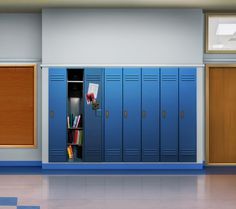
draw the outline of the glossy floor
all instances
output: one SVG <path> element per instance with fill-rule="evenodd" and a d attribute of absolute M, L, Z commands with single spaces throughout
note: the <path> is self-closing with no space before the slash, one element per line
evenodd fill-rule
<path fill-rule="evenodd" d="M 236 208 L 236 175 L 223 174 L 207 175 L 117 175 L 27 175 L 0 175 L 0 197 L 18 197 L 18 205 L 38 205 L 42 209 L 160 209 L 232 209 Z"/>

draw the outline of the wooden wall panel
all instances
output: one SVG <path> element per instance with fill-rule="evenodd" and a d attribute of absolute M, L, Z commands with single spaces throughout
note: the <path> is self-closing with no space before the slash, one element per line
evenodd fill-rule
<path fill-rule="evenodd" d="M 36 147 L 36 66 L 0 66 L 0 147 Z"/>

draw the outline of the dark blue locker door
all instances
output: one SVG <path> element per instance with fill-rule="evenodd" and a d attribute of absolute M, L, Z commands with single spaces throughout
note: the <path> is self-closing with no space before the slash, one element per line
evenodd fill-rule
<path fill-rule="evenodd" d="M 166 162 L 174 162 L 178 161 L 178 68 L 161 68 L 161 124 L 161 161 Z"/>
<path fill-rule="evenodd" d="M 102 135 L 103 135 L 102 129 L 103 129 L 102 119 L 103 103 L 102 98 L 103 100 L 103 73 L 104 69 L 100 68 L 86 68 L 84 72 L 84 117 L 84 131 L 85 135 L 84 140 L 84 155 L 85 161 L 92 162 L 102 161 L 103 159 L 103 148 L 102 150 L 103 143 L 102 139 L 103 139 Z M 98 94 L 96 99 L 99 104 L 99 108 L 97 110 L 93 110 L 91 104 L 88 105 L 86 99 L 86 95 L 88 91 L 88 88 L 90 83 L 99 85 Z"/>
<path fill-rule="evenodd" d="M 160 91 L 159 84 L 159 68 L 142 68 L 142 161 L 150 162 L 155 161 L 159 161 L 159 124 L 159 89 Z"/>
<path fill-rule="evenodd" d="M 196 160 L 196 69 L 194 68 L 180 68 L 179 71 L 179 161 L 184 162 L 195 162 Z"/>
<path fill-rule="evenodd" d="M 122 68 L 106 68 L 105 71 L 105 161 L 121 162 L 122 160 Z"/>
<path fill-rule="evenodd" d="M 67 138 L 67 129 L 66 122 L 67 108 L 66 104 L 67 100 L 67 72 L 66 68 L 50 68 L 49 71 L 49 162 L 63 162 L 67 160 L 66 148 Z"/>
<path fill-rule="evenodd" d="M 130 162 L 141 161 L 141 68 L 124 68 L 123 71 L 123 161 Z"/>

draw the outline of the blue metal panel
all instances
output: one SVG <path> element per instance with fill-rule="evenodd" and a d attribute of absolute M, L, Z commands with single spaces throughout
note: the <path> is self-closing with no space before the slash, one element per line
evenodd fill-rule
<path fill-rule="evenodd" d="M 66 120 L 67 108 L 66 110 L 67 104 L 66 105 L 67 97 L 67 73 L 66 68 L 50 68 L 49 71 L 49 162 L 63 162 L 67 160 L 66 147 L 67 136 L 66 131 L 67 131 L 66 126 Z"/>
<path fill-rule="evenodd" d="M 178 68 L 162 68 L 161 71 L 161 161 L 166 162 L 174 162 L 178 161 Z"/>
<path fill-rule="evenodd" d="M 97 102 L 99 103 L 99 109 L 95 110 L 92 109 L 92 104 L 88 105 L 86 99 L 86 97 L 84 100 L 84 116 L 85 114 L 84 121 L 84 150 L 84 157 L 85 161 L 91 162 L 95 162 L 102 161 L 103 159 L 103 153 L 102 149 L 103 145 L 103 131 L 102 133 L 103 126 L 102 122 L 103 116 L 103 103 L 102 99 L 103 95 L 103 73 L 104 69 L 102 68 L 86 68 L 84 72 L 84 97 L 85 97 L 88 91 L 89 83 L 92 83 L 100 85 L 99 86 L 97 98 Z"/>
<path fill-rule="evenodd" d="M 142 161 L 150 162 L 155 161 L 159 161 L 159 146 L 160 142 L 159 141 L 159 68 L 142 68 Z"/>
<path fill-rule="evenodd" d="M 122 160 L 122 68 L 106 68 L 105 71 L 105 161 L 117 162 L 121 162 Z"/>
<path fill-rule="evenodd" d="M 184 162 L 192 162 L 196 161 L 196 69 L 194 68 L 180 68 L 179 71 L 179 161 Z"/>
<path fill-rule="evenodd" d="M 141 68 L 124 68 L 123 71 L 123 161 L 130 162 L 141 161 Z"/>

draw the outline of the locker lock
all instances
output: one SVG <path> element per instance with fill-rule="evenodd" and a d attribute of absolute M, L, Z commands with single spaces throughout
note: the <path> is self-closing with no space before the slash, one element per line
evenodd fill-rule
<path fill-rule="evenodd" d="M 183 119 L 184 117 L 184 111 L 181 111 L 180 114 L 180 118 Z"/>
<path fill-rule="evenodd" d="M 143 111 L 142 113 L 142 117 L 145 118 L 147 114 L 146 111 Z"/>
<path fill-rule="evenodd" d="M 167 113 L 165 112 L 167 111 L 162 111 L 162 117 L 165 118 L 166 118 Z"/>
<path fill-rule="evenodd" d="M 124 111 L 124 118 L 127 118 L 128 114 L 128 112 L 126 111 Z"/>
<path fill-rule="evenodd" d="M 106 118 L 109 118 L 109 111 L 106 111 Z"/>
<path fill-rule="evenodd" d="M 50 111 L 50 118 L 54 118 L 54 111 Z"/>

